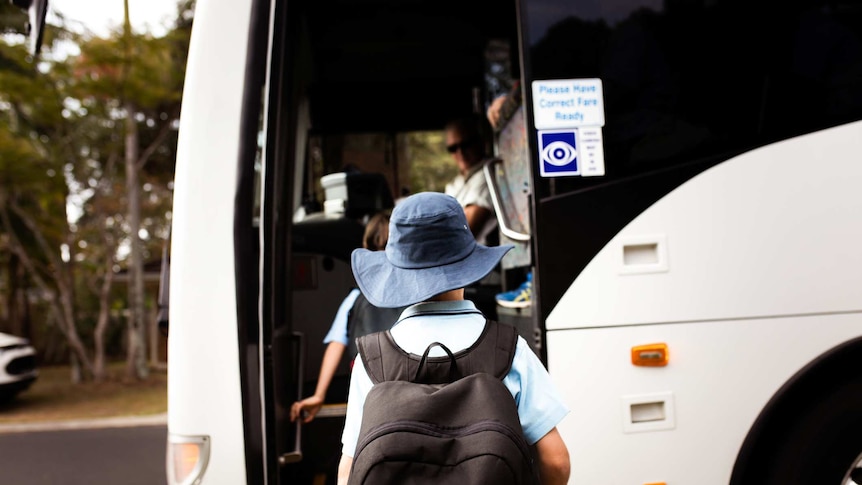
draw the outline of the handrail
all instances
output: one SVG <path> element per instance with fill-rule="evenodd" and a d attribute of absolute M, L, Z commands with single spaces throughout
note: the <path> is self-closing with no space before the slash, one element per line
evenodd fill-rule
<path fill-rule="evenodd" d="M 496 179 L 492 171 L 493 167 L 502 162 L 502 159 L 493 159 L 486 163 L 483 168 L 484 174 L 489 190 L 501 233 L 508 238 L 515 241 L 526 242 L 531 241 L 531 235 L 516 231 L 512 229 L 508 226 L 502 202 L 500 201 L 499 190 Z"/>
<path fill-rule="evenodd" d="M 315 419 L 324 418 L 342 418 L 346 416 L 347 403 L 338 403 L 336 404 L 325 404 L 321 407 L 320 411 L 316 414 Z"/>
<path fill-rule="evenodd" d="M 305 359 L 304 352 L 304 335 L 300 332 L 293 332 L 290 338 L 291 343 L 295 346 L 293 354 L 296 358 L 295 364 L 297 379 L 297 396 L 301 398 L 303 394 L 303 380 L 304 378 L 303 365 Z M 281 466 L 299 462 L 303 460 L 303 454 L 301 446 L 302 417 L 301 416 L 296 419 L 295 426 L 294 441 L 292 450 L 278 457 L 278 461 Z"/>

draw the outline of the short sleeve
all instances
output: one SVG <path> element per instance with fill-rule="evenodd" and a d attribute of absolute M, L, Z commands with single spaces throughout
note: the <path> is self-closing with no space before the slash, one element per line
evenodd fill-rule
<path fill-rule="evenodd" d="M 489 189 L 483 173 L 477 173 L 469 178 L 464 189 L 462 197 L 459 201 L 462 206 L 465 207 L 472 205 L 478 206 L 489 210 L 493 212 L 494 208 L 491 198 Z"/>
<path fill-rule="evenodd" d="M 351 375 L 347 407 L 344 430 L 342 436 L 342 454 L 352 457 L 354 456 L 359 437 L 363 415 L 363 410 L 366 397 L 373 385 L 365 369 L 361 358 L 355 359 Z"/>
<path fill-rule="evenodd" d="M 504 383 L 514 396 L 525 437 L 530 445 L 534 444 L 559 424 L 569 411 L 558 391 L 553 384 L 547 371 L 538 358 L 523 339 L 519 337 L 511 370 L 504 380 Z"/>
<path fill-rule="evenodd" d="M 349 313 L 360 293 L 360 290 L 354 288 L 342 302 L 337 311 L 336 315 L 330 328 L 323 341 L 324 345 L 333 342 L 337 342 L 347 346 L 349 342 L 347 323 Z"/>
<path fill-rule="evenodd" d="M 445 194 L 456 198 L 458 190 L 455 181 L 451 181 L 446 184 L 444 191 Z"/>

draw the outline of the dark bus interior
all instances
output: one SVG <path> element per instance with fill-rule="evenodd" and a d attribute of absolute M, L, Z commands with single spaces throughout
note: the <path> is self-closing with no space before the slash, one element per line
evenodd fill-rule
<path fill-rule="evenodd" d="M 301 335 L 302 349 L 299 377 L 282 371 L 297 362 L 274 366 L 277 455 L 286 458 L 279 465 L 280 483 L 335 483 L 350 367 L 347 357 L 343 358 L 327 394 L 326 404 L 313 422 L 301 426 L 301 461 L 288 451 L 296 444 L 296 430 L 285 417 L 293 401 L 314 393 L 324 349 L 323 340 L 341 303 L 355 285 L 349 265 L 349 253 L 360 246 L 364 225 L 375 212 L 391 210 L 397 198 L 424 188 L 410 184 L 417 177 L 411 159 L 417 148 L 407 141 L 414 132 L 436 132 L 442 150 L 442 127 L 452 119 L 468 116 L 482 117 L 491 99 L 509 91 L 520 74 L 515 1 L 340 1 L 332 2 L 293 2 L 276 11 L 280 54 L 279 102 L 282 106 L 278 126 L 277 170 L 283 173 L 273 189 L 281 211 L 293 220 L 289 230 L 272 235 L 291 251 L 272 256 L 276 267 L 290 268 L 285 279 L 273 274 L 273 291 L 268 306 L 271 312 L 273 353 L 296 356 L 296 335 Z M 537 344 L 529 311 L 509 315 L 521 323 L 523 334 Z M 522 278 L 529 266 L 529 248 L 523 245 L 520 256 L 509 273 Z M 492 294 L 503 289 L 502 283 L 484 292 L 485 313 L 496 312 Z M 442 151 L 452 164 L 449 173 L 428 175 L 438 181 L 455 174 L 454 160 Z M 493 137 L 488 129 L 488 151 L 490 155 Z"/>
<path fill-rule="evenodd" d="M 473 112 L 473 92 L 479 89 L 482 112 L 489 96 L 496 94 L 487 90 L 485 53 L 492 40 L 507 43 L 512 64 L 517 67 L 517 47 L 516 10 L 514 2 L 472 1 L 468 2 L 442 1 L 434 2 L 385 0 L 360 2 L 340 0 L 333 2 L 309 2 L 303 29 L 307 35 L 308 95 L 314 132 L 338 133 L 439 130 L 448 119 Z M 512 77 L 500 81 L 510 84 Z M 501 76 L 518 75 L 511 72 Z"/>

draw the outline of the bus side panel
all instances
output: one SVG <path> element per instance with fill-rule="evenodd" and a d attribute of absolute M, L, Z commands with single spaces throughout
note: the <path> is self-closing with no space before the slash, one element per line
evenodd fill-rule
<path fill-rule="evenodd" d="M 211 439 L 211 452 L 203 483 L 240 484 L 246 482 L 238 343 L 234 255 L 234 204 L 244 76 L 243 70 L 229 67 L 246 65 L 251 0 L 199 0 L 196 5 L 180 124 L 174 203 L 173 224 L 168 386 L 168 425 L 170 433 L 186 435 L 208 435 Z"/>
<path fill-rule="evenodd" d="M 748 152 L 701 173 L 657 202 L 630 223 L 602 249 L 575 280 L 547 319 L 548 329 L 588 327 L 854 311 L 862 309 L 862 203 L 862 164 L 857 162 L 862 151 L 862 122 L 858 122 L 780 142 Z"/>
<path fill-rule="evenodd" d="M 573 456 L 572 483 L 727 483 L 740 448 L 752 424 L 774 393 L 801 368 L 833 347 L 862 334 L 862 196 L 862 166 L 856 162 L 862 149 L 862 124 L 858 122 L 767 146 L 744 154 L 701 173 L 654 204 L 619 233 L 585 268 L 547 319 L 548 368 L 573 411 L 560 428 Z M 667 367 L 634 367 L 630 357 L 631 347 L 660 342 L 669 344 L 670 363 Z"/>
<path fill-rule="evenodd" d="M 559 426 L 572 458 L 570 483 L 609 485 L 663 482 L 670 484 L 727 484 L 742 442 L 762 409 L 781 386 L 808 363 L 835 346 L 862 333 L 862 313 L 851 314 L 585 329 L 556 330 L 548 333 L 549 368 L 553 379 L 572 411 Z M 662 341 L 669 346 L 670 362 L 666 367 L 635 367 L 630 362 L 630 347 Z"/>

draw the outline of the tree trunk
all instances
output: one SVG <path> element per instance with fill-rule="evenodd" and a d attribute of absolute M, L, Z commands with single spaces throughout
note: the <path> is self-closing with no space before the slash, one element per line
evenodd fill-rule
<path fill-rule="evenodd" d="M 30 274 L 36 284 L 44 293 L 54 295 L 50 303 L 50 308 L 58 328 L 67 340 L 71 351 L 79 359 L 79 363 L 88 374 L 92 375 L 93 369 L 91 361 L 77 331 L 73 304 L 74 300 L 73 281 L 71 270 L 66 263 L 62 261 L 47 241 L 35 221 L 13 203 L 10 208 L 20 219 L 32 234 L 45 255 L 51 262 L 53 271 L 49 272 L 55 285 L 54 289 L 45 281 L 35 263 L 24 249 L 13 230 L 6 207 L 0 206 L 0 218 L 8 233 L 10 247 L 19 257 L 21 262 Z"/>
<path fill-rule="evenodd" d="M 27 284 L 17 288 L 16 299 L 15 303 L 16 303 L 20 316 L 19 315 L 21 326 L 21 336 L 28 339 L 32 343 L 35 345 L 35 341 L 32 329 L 32 322 L 30 310 L 31 308 L 27 292 L 31 285 Z M 25 281 L 26 275 L 24 268 L 20 268 L 19 275 L 20 281 Z"/>
<path fill-rule="evenodd" d="M 110 311 L 110 292 L 113 280 L 113 257 L 107 256 L 107 260 L 104 278 L 98 294 L 99 300 L 99 311 L 96 326 L 94 330 L 94 380 L 98 382 L 102 381 L 106 376 L 104 335 L 109 323 Z M 109 247 L 107 253 L 112 254 L 113 248 Z"/>
<path fill-rule="evenodd" d="M 125 155 L 126 179 L 126 187 L 128 203 L 128 219 L 131 240 L 128 270 L 129 276 L 129 305 L 130 313 L 128 333 L 129 337 L 129 351 L 127 360 L 126 373 L 127 378 L 147 379 L 149 372 L 146 360 L 146 328 L 144 322 L 144 293 L 142 251 L 139 234 L 140 228 L 140 184 L 138 178 L 138 130 L 135 118 L 136 112 L 131 102 L 125 102 L 126 116 Z"/>
<path fill-rule="evenodd" d="M 20 265 L 18 256 L 12 252 L 9 256 L 6 275 L 7 276 L 6 287 L 7 288 L 5 305 L 6 313 L 7 327 L 12 334 L 18 335 L 27 338 L 22 334 L 23 328 L 22 316 L 21 308 L 19 304 L 21 290 L 19 274 Z"/>
<path fill-rule="evenodd" d="M 147 322 L 149 334 L 148 338 L 149 346 L 149 362 L 154 367 L 158 366 L 159 347 L 157 314 L 157 310 L 152 309 L 146 313 L 148 313 L 147 318 Z"/>
<path fill-rule="evenodd" d="M 74 304 L 72 287 L 71 289 L 61 276 L 57 278 L 59 294 L 59 313 L 61 313 L 60 325 L 65 328 L 65 333 L 71 350 L 77 358 L 76 364 L 80 364 L 88 376 L 92 376 L 94 369 L 91 361 L 77 331 L 76 322 L 74 314 Z M 56 305 L 57 298 L 52 303 Z"/>
<path fill-rule="evenodd" d="M 104 248 L 104 260 L 101 284 L 97 286 L 98 280 L 93 281 L 91 287 L 99 302 L 99 310 L 94 331 L 94 380 L 98 382 L 103 381 L 107 375 L 105 357 L 105 333 L 110 322 L 111 291 L 114 279 L 114 270 L 116 250 L 116 242 L 107 225 L 106 211 L 103 209 L 98 211 L 98 226 L 100 231 L 102 244 Z M 100 181 L 98 191 L 99 195 L 108 200 L 113 194 L 113 180 L 115 180 L 115 167 L 119 157 L 116 151 L 111 151 L 104 166 L 104 175 Z"/>
<path fill-rule="evenodd" d="M 82 382 L 82 375 L 81 368 L 75 353 L 73 351 L 70 355 L 70 378 L 73 383 L 77 384 Z"/>
<path fill-rule="evenodd" d="M 22 267 L 19 256 L 10 249 L 7 264 L 4 300 L 0 319 L 5 320 L 3 331 L 25 338 L 31 339 L 26 302 L 26 285 L 25 281 L 26 270 Z"/>

